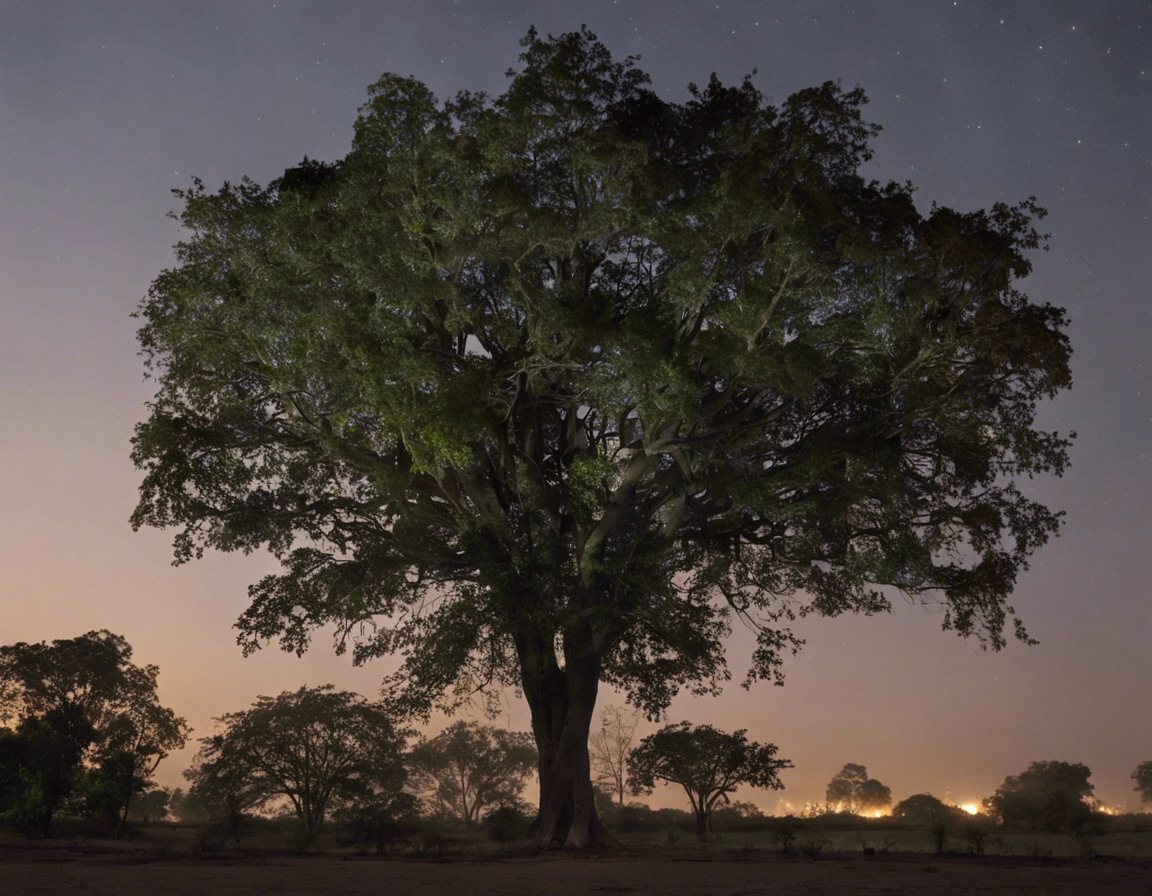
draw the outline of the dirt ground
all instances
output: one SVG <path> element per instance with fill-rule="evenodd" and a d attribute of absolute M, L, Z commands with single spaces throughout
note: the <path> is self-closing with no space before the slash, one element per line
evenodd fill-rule
<path fill-rule="evenodd" d="M 618 893 L 735 896 L 746 894 L 1020 894 L 1060 896 L 1152 894 L 1152 863 L 1120 860 L 1046 859 L 956 856 L 831 854 L 814 859 L 769 853 L 694 856 L 673 853 L 580 855 L 559 853 L 482 860 L 465 858 L 451 859 L 254 856 L 195 860 L 63 845 L 50 847 L 0 847 L 0 892 L 33 896 L 67 893 L 173 896 L 185 894 L 315 894 L 413 896 L 491 894 L 547 894 L 557 896 Z"/>

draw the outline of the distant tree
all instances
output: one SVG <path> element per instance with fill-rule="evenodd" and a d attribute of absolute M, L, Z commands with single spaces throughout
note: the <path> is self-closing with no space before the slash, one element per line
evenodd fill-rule
<path fill-rule="evenodd" d="M 1140 764 L 1133 773 L 1131 777 L 1136 781 L 1136 785 L 1135 790 L 1140 793 L 1142 802 L 1152 802 L 1152 761 L 1147 761 Z"/>
<path fill-rule="evenodd" d="M 500 805 L 521 805 L 520 795 L 536 765 L 538 758 L 533 737 L 530 733 L 514 732 L 459 720 L 434 738 L 422 740 L 408 755 L 408 766 L 412 779 L 411 786 L 428 797 L 439 810 L 458 819 L 468 831 L 490 809 Z"/>
<path fill-rule="evenodd" d="M 172 791 L 169 803 L 169 812 L 179 824 L 199 824 L 209 820 L 209 813 L 208 808 L 197 795 L 180 787 L 176 787 Z"/>
<path fill-rule="evenodd" d="M 892 804 L 890 789 L 877 780 L 869 777 L 865 766 L 849 762 L 831 779 L 826 790 L 826 802 L 840 810 L 857 814 L 870 811 L 878 811 Z"/>
<path fill-rule="evenodd" d="M 593 783 L 616 798 L 618 806 L 624 806 L 627 789 L 627 757 L 632 748 L 636 729 L 639 723 L 640 709 L 629 710 L 622 706 L 608 705 L 601 712 L 601 728 L 589 738 L 589 749 Z"/>
<path fill-rule="evenodd" d="M 857 812 L 880 812 L 892 805 L 891 789 L 874 778 L 869 778 L 862 783 L 856 793 L 857 807 Z"/>
<path fill-rule="evenodd" d="M 193 767 L 186 774 L 198 795 L 211 805 L 222 806 L 229 812 L 261 807 L 283 797 L 289 801 L 310 842 L 318 831 L 330 806 L 345 800 L 362 798 L 365 793 L 400 793 L 405 777 L 401 759 L 407 732 L 397 728 L 384 708 L 356 694 L 325 686 L 284 692 L 275 698 L 260 696 L 249 710 L 227 714 L 217 719 L 224 731 L 203 739 Z"/>
<path fill-rule="evenodd" d="M 226 740 L 222 733 L 200 739 L 201 748 L 194 759 L 192 767 L 184 771 L 184 777 L 191 784 L 183 802 L 183 811 L 188 821 L 223 824 L 239 846 L 242 830 L 251 812 L 271 799 L 259 782 L 250 775 L 246 757 L 239 756 L 233 742 Z"/>
<path fill-rule="evenodd" d="M 147 823 L 167 820 L 171 814 L 173 790 L 163 787 L 155 787 L 143 793 L 134 801 L 128 816 L 129 820 Z"/>
<path fill-rule="evenodd" d="M 609 681 L 652 716 L 684 688 L 713 693 L 727 677 L 724 642 L 734 616 L 759 631 L 748 680 L 778 679 L 783 657 L 799 644 L 787 626 L 796 611 L 827 615 L 888 610 L 890 593 L 943 605 L 943 625 L 1001 647 L 1008 626 L 1027 641 L 1008 601 L 1021 568 L 1059 527 L 1059 518 L 1015 481 L 1065 469 L 1068 440 L 1035 426 L 1037 403 L 1071 385 L 1065 314 L 1022 293 L 1042 211 L 1033 201 L 962 212 L 935 206 L 922 215 L 909 185 L 866 178 L 876 126 L 864 119 L 865 94 L 828 81 L 774 105 L 751 83 L 693 85 L 683 103 L 664 100 L 632 58 L 617 60 L 587 29 L 546 38 L 530 30 L 518 68 L 499 97 L 469 91 L 443 103 L 416 79 L 387 75 L 374 84 L 355 124 L 351 151 L 337 163 L 301 162 L 264 187 L 245 178 L 210 192 L 200 181 L 180 193 L 178 263 L 158 276 L 140 307 L 140 345 L 159 389 L 133 439 L 133 460 L 144 474 L 133 526 L 176 527 L 176 561 L 218 551 L 269 549 L 283 566 L 254 585 L 239 627 L 246 652 L 277 638 L 285 649 L 304 651 L 313 632 L 334 627 L 357 661 L 400 653 L 387 693 L 412 712 L 456 706 L 479 689 L 514 684 L 527 698 L 540 757 L 539 840 L 585 846 L 598 838 L 587 746 L 599 684 Z"/>
<path fill-rule="evenodd" d="M 1065 830 L 1077 830 L 1090 817 L 1093 786 L 1088 780 L 1091 773 L 1085 764 L 1056 761 L 1034 761 L 1022 774 L 1007 777 L 994 795 L 983 801 L 984 807 L 1003 822 L 1052 831 Z"/>
<path fill-rule="evenodd" d="M 132 664 L 132 648 L 123 637 L 101 629 L 75 638 L 29 644 L 22 642 L 0 647 L 0 722 L 18 718 L 28 731 L 35 729 L 38 744 L 49 738 L 55 743 L 49 754 L 72 763 L 69 772 L 58 769 L 49 775 L 55 783 L 51 787 L 36 785 L 34 789 L 45 801 L 42 827 L 45 831 L 55 809 L 80 778 L 87 779 L 89 801 L 113 817 L 119 834 L 133 796 L 147 787 L 158 765 L 172 750 L 184 747 L 190 731 L 185 720 L 159 704 L 157 693 L 158 667 Z M 78 774 L 82 765 L 89 768 L 86 775 Z"/>
<path fill-rule="evenodd" d="M 99 796 L 99 803 L 114 819 L 117 835 L 121 834 L 128 817 L 134 797 L 145 792 L 153 783 L 153 776 L 160 763 L 172 750 L 183 748 L 191 731 L 183 719 L 178 717 L 171 710 L 151 701 L 127 707 L 107 724 L 102 741 L 94 757 L 94 766 L 91 776 Z"/>
<path fill-rule="evenodd" d="M 782 789 L 778 774 L 783 769 L 792 767 L 791 762 L 775 758 L 777 750 L 775 745 L 749 742 L 744 729 L 728 734 L 708 725 L 692 726 L 688 721 L 666 726 L 645 738 L 629 753 L 630 787 L 632 793 L 638 795 L 651 792 L 657 781 L 679 784 L 688 795 L 696 821 L 698 838 L 705 841 L 710 833 L 710 814 L 718 801 L 728 802 L 728 795 L 743 784 L 766 789 Z"/>
<path fill-rule="evenodd" d="M 929 826 L 939 819 L 945 819 L 951 821 L 957 821 L 964 815 L 963 810 L 948 805 L 928 792 L 911 796 L 897 803 L 892 810 L 892 817 L 919 825 Z"/>
<path fill-rule="evenodd" d="M 844 808 L 848 811 L 855 811 L 855 797 L 858 789 L 868 778 L 866 767 L 857 764 L 848 763 L 832 777 L 826 789 L 825 799 L 828 804 Z"/>

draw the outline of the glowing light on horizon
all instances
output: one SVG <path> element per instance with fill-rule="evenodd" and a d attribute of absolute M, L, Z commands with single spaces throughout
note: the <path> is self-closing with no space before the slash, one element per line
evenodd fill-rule
<path fill-rule="evenodd" d="M 959 804 L 958 808 L 971 815 L 979 814 L 981 808 L 974 802 L 967 802 Z"/>

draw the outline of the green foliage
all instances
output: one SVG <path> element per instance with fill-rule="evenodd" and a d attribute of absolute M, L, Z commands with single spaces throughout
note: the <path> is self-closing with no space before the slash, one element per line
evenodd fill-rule
<path fill-rule="evenodd" d="M 23 718 L 15 730 L 0 730 L 0 821 L 21 831 L 28 837 L 43 837 L 48 835 L 52 819 L 63 800 L 72 792 L 78 772 L 80 755 L 74 739 L 61 734 L 59 727 L 36 715 Z"/>
<path fill-rule="evenodd" d="M 609 681 L 655 718 L 681 689 L 713 693 L 729 676 L 722 645 L 735 616 L 760 632 L 746 680 L 779 680 L 782 658 L 800 645 L 787 626 L 795 614 L 885 611 L 892 593 L 945 605 L 944 625 L 999 649 L 1008 621 L 1028 640 L 1008 601 L 1019 571 L 1057 529 L 1060 517 L 1021 492 L 1016 480 L 1065 469 L 1068 440 L 1034 428 L 1036 403 L 1071 385 L 1064 312 L 1029 300 L 1017 287 L 1042 239 L 1032 223 L 1044 213 L 1032 200 L 970 212 L 915 208 L 910 185 L 872 183 L 859 174 L 878 128 L 863 118 L 864 92 L 825 82 L 774 106 L 747 80 L 729 87 L 714 78 L 681 103 L 664 102 L 631 58 L 618 62 L 588 30 L 543 38 L 531 31 L 507 90 L 496 98 L 465 92 L 442 104 L 417 80 L 387 75 L 369 88 L 348 155 L 333 164 L 306 160 L 264 187 L 247 179 L 209 191 L 199 180 L 177 194 L 185 237 L 139 307 L 139 343 L 158 390 L 133 438 L 133 459 L 144 475 L 132 526 L 174 527 L 178 563 L 217 551 L 270 549 L 283 567 L 254 585 L 238 629 L 246 652 L 277 638 L 285 650 L 304 651 L 314 631 L 331 626 L 357 661 L 398 653 L 404 664 L 387 682 L 389 698 L 406 713 L 453 707 L 505 684 L 525 687 L 546 777 L 585 763 L 549 739 L 590 724 L 597 679 Z M 589 783 L 572 781 L 563 811 L 590 802 Z"/>
<path fill-rule="evenodd" d="M 104 815 L 120 832 L 133 796 L 146 790 L 160 761 L 185 744 L 190 731 L 184 719 L 159 704 L 156 689 L 159 669 L 153 665 L 141 667 L 131 663 L 132 649 L 124 638 L 102 629 L 75 638 L 30 644 L 22 642 L 0 647 L 0 721 L 19 720 L 12 744 L 24 743 L 5 755 L 6 762 L 19 764 L 19 772 L 5 775 L 3 806 L 16 806 L 19 827 L 45 836 L 56 808 L 73 792 L 94 813 Z"/>
<path fill-rule="evenodd" d="M 761 744 L 749 741 L 743 729 L 729 734 L 707 725 L 695 726 L 682 722 L 667 726 L 641 740 L 640 745 L 629 753 L 630 785 L 633 794 L 650 793 L 657 781 L 679 784 L 687 793 L 697 820 L 699 837 L 703 840 L 709 834 L 711 813 L 719 801 L 728 802 L 730 793 L 743 784 L 766 789 L 782 789 L 778 772 L 792 766 L 791 762 L 775 758 L 777 748 L 772 744 Z"/>
<path fill-rule="evenodd" d="M 192 790 L 214 818 L 231 822 L 235 833 L 245 813 L 285 797 L 302 824 L 305 838 L 311 843 L 331 806 L 346 803 L 385 805 L 400 792 L 406 778 L 400 759 L 409 732 L 397 728 L 384 708 L 350 692 L 336 690 L 332 685 L 283 692 L 276 698 L 260 696 L 250 709 L 217 718 L 224 731 L 200 740 L 201 746 L 193 767 L 184 774 L 193 784 Z"/>
<path fill-rule="evenodd" d="M 407 766 L 412 779 L 411 786 L 428 798 L 435 809 L 441 813 L 456 818 L 467 830 L 493 807 L 501 805 L 516 806 L 529 777 L 536 768 L 538 756 L 531 734 L 509 731 L 459 720 L 435 738 L 423 740 L 408 753 Z"/>
<path fill-rule="evenodd" d="M 1022 774 L 1007 777 L 994 795 L 984 800 L 984 806 L 1004 823 L 1025 826 L 1035 830 L 1062 831 L 1077 832 L 1090 817 L 1093 786 L 1088 780 L 1091 772 L 1084 764 L 1056 761 L 1034 761 Z"/>

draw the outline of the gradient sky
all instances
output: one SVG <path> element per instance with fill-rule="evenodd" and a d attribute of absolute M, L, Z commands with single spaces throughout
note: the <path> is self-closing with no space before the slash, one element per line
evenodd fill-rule
<path fill-rule="evenodd" d="M 128 528 L 140 477 L 129 460 L 129 439 L 149 397 L 130 316 L 179 239 L 170 191 L 200 176 L 210 188 L 246 174 L 263 183 L 307 156 L 330 161 L 345 156 L 365 87 L 386 72 L 416 76 L 443 99 L 464 88 L 501 93 L 528 26 L 556 34 L 587 24 L 617 57 L 637 53 L 661 96 L 681 101 L 689 81 L 737 80 L 756 67 L 755 85 L 779 103 L 795 90 L 834 78 L 868 91 L 868 116 L 883 126 L 867 175 L 915 182 L 923 209 L 934 201 L 964 211 L 1035 195 L 1050 212 L 1051 251 L 1037 254 L 1024 291 L 1069 310 L 1075 388 L 1041 410 L 1042 427 L 1079 432 L 1066 477 L 1025 483 L 1030 494 L 1068 513 L 1063 535 L 1037 555 L 1013 602 L 1040 645 L 989 653 L 940 629 L 937 610 L 898 605 L 891 616 L 804 621 L 806 648 L 787 664 L 785 687 L 729 688 L 720 699 L 677 698 L 668 717 L 744 729 L 794 762 L 781 793 L 740 792 L 769 811 L 821 800 L 827 780 L 846 762 L 862 763 L 900 799 L 920 791 L 977 801 L 1036 759 L 1085 762 L 1105 803 L 1137 808 L 1129 774 L 1152 755 L 1149 553 L 1152 546 L 1152 300 L 1152 13 L 1144 0 L 922 0 L 778 2 L 408 0 L 388 2 L 0 0 L 0 642 L 51 640 L 106 627 L 128 638 L 138 662 L 160 665 L 160 697 L 204 736 L 214 715 L 246 708 L 256 696 L 330 681 L 373 697 L 390 662 L 355 669 L 320 636 L 303 660 L 270 648 L 243 659 L 231 625 L 246 605 L 246 587 L 271 566 L 268 558 L 218 555 L 174 569 L 168 533 Z M 159 767 L 160 783 L 178 786 L 195 744 Z M 740 679 L 752 640 L 739 634 L 730 641 L 733 672 Z M 527 728 L 527 710 L 510 694 L 503 724 Z M 681 805 L 684 798 L 667 792 L 652 804 Z"/>

